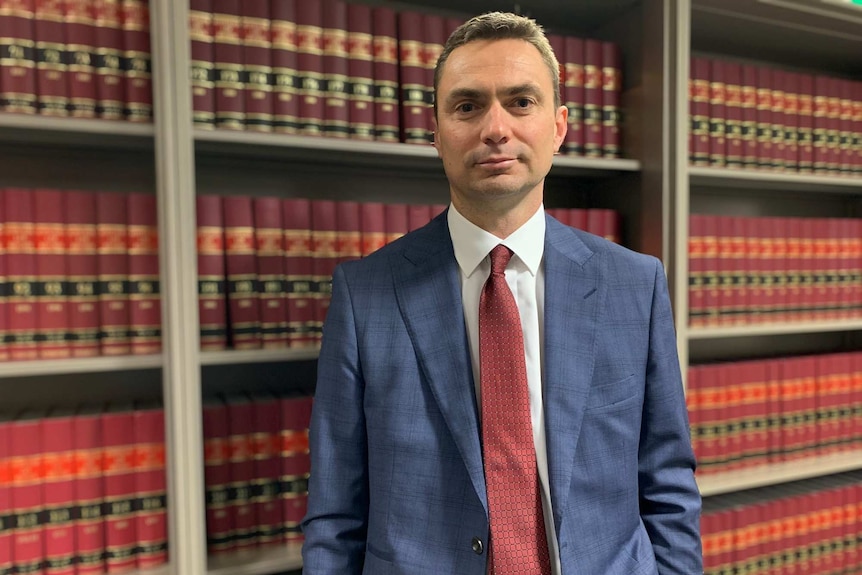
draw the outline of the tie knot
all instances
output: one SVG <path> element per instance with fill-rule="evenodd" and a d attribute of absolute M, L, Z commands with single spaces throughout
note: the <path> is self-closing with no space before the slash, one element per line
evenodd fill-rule
<path fill-rule="evenodd" d="M 500 244 L 493 248 L 490 253 L 491 267 L 491 275 L 503 275 L 513 253 L 509 248 L 501 244 Z"/>

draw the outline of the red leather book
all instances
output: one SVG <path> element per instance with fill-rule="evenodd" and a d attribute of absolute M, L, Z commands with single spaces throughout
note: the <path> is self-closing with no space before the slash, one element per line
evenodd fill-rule
<path fill-rule="evenodd" d="M 688 252 L 688 308 L 689 316 L 688 323 L 693 328 L 703 327 L 705 323 L 705 308 L 704 299 L 705 295 L 704 282 L 704 266 L 705 262 L 704 255 L 704 225 L 706 216 L 702 214 L 690 214 L 689 219 Z"/>
<path fill-rule="evenodd" d="M 853 148 L 856 151 L 853 162 L 853 170 L 855 175 L 862 175 L 862 82 L 858 81 L 853 83 Z"/>
<path fill-rule="evenodd" d="M 227 284 L 229 339 L 234 349 L 258 349 L 261 345 L 259 295 L 254 237 L 254 223 L 252 198 L 248 196 L 225 196 L 223 200 L 225 246 L 225 265 Z"/>
<path fill-rule="evenodd" d="M 761 360 L 747 362 L 748 381 L 745 392 L 745 417 L 749 423 L 745 446 L 746 462 L 749 466 L 761 465 L 768 462 L 768 419 L 769 415 L 768 392 L 769 371 L 767 363 Z"/>
<path fill-rule="evenodd" d="M 195 126 L 204 129 L 210 129 L 215 127 L 215 110 L 214 89 L 216 76 L 214 64 L 214 36 L 212 0 L 189 0 L 189 26 L 191 69 L 191 80 L 193 107 L 193 118 Z"/>
<path fill-rule="evenodd" d="M 244 0 L 241 4 L 241 18 L 242 56 L 245 84 L 245 125 L 247 130 L 270 133 L 273 129 L 273 96 L 271 83 L 272 69 L 272 53 L 270 7 L 270 0 Z"/>
<path fill-rule="evenodd" d="M 840 103 L 841 79 L 834 77 L 829 77 L 827 85 L 827 137 L 828 159 L 828 170 L 830 174 L 839 174 L 841 158 L 840 145 L 841 108 Z"/>
<path fill-rule="evenodd" d="M 288 347 L 287 299 L 285 288 L 285 256 L 282 219 L 281 199 L 276 197 L 254 197 L 255 247 L 258 283 L 260 290 L 259 298 L 260 308 L 260 325 L 263 348 Z"/>
<path fill-rule="evenodd" d="M 101 425 L 103 448 L 103 466 L 102 485 L 104 501 L 103 517 L 105 528 L 105 564 L 107 573 L 123 573 L 136 567 L 137 526 L 134 509 L 136 489 L 135 448 L 135 423 L 131 404 L 110 404 L 101 417 Z"/>
<path fill-rule="evenodd" d="M 359 202 L 351 201 L 338 201 L 336 205 L 336 225 L 337 229 L 336 244 L 336 263 L 359 259 L 362 255 L 362 231 L 360 207 Z"/>
<path fill-rule="evenodd" d="M 732 246 L 733 242 L 733 217 L 725 215 L 716 216 L 717 220 L 717 262 L 716 266 L 718 277 L 718 284 L 717 319 L 718 325 L 728 325 L 732 323 L 733 291 L 734 263 Z"/>
<path fill-rule="evenodd" d="M 409 204 L 407 207 L 407 219 L 409 232 L 424 226 L 430 221 L 431 217 L 430 206 L 426 204 Z"/>
<path fill-rule="evenodd" d="M 565 70 L 562 91 L 563 100 L 568 109 L 568 125 L 563 148 L 566 155 L 582 156 L 585 152 L 584 145 L 584 89 L 585 78 L 584 55 L 584 41 L 582 37 L 566 36 L 564 40 L 563 53 L 557 56 L 562 58 L 562 64 Z"/>
<path fill-rule="evenodd" d="M 390 7 L 376 6 L 372 8 L 374 100 L 375 139 L 381 141 L 398 142 L 400 138 L 399 87 L 399 55 L 397 35 L 397 15 Z"/>
<path fill-rule="evenodd" d="M 814 76 L 813 143 L 813 155 L 814 171 L 820 173 L 826 173 L 829 168 L 828 133 L 828 101 L 830 86 L 830 78 L 819 74 Z"/>
<path fill-rule="evenodd" d="M 98 297 L 96 293 L 98 276 L 95 193 L 90 192 L 71 190 L 64 192 L 65 202 L 66 229 L 67 287 L 69 323 L 69 337 L 72 357 L 89 357 L 99 355 L 99 314 Z"/>
<path fill-rule="evenodd" d="M 257 520 L 256 531 L 256 539 L 259 546 L 279 546 L 282 542 L 281 531 L 283 522 L 282 515 L 282 508 L 279 498 L 280 452 L 280 405 L 277 397 L 267 394 L 255 394 L 251 396 L 254 415 L 254 428 L 251 438 L 251 452 L 254 465 L 254 474 L 251 486 Z"/>
<path fill-rule="evenodd" d="M 568 210 L 567 220 L 567 224 L 572 227 L 586 231 L 587 225 L 587 219 L 588 209 L 582 208 L 572 208 Z"/>
<path fill-rule="evenodd" d="M 802 321 L 811 320 L 815 314 L 815 276 L 818 263 L 814 255 L 815 241 L 815 220 L 811 218 L 800 218 L 800 238 L 799 275 L 800 291 L 798 304 L 799 310 L 798 318 Z"/>
<path fill-rule="evenodd" d="M 438 60 L 448 36 L 446 32 L 445 18 L 436 14 L 426 13 L 422 15 L 424 23 L 423 64 L 425 71 L 425 134 L 426 142 L 433 143 L 434 139 L 434 113 L 433 109 L 434 101 L 434 71 Z"/>
<path fill-rule="evenodd" d="M 785 310 L 783 316 L 785 321 L 802 321 L 802 276 L 801 272 L 802 258 L 802 218 L 786 218 L 786 255 L 784 269 L 787 287 L 786 291 Z"/>
<path fill-rule="evenodd" d="M 797 135 L 798 171 L 810 174 L 813 170 L 813 147 L 814 101 L 814 77 L 809 74 L 798 73 L 797 116 Z"/>
<path fill-rule="evenodd" d="M 385 204 L 385 219 L 386 243 L 389 243 L 408 233 L 410 229 L 408 221 L 408 205 L 399 203 L 397 204 Z"/>
<path fill-rule="evenodd" d="M 122 0 L 122 18 L 125 96 L 124 112 L 126 120 L 134 122 L 151 122 L 153 113 L 152 74 L 150 39 L 150 22 L 148 0 Z"/>
<path fill-rule="evenodd" d="M 197 233 L 198 298 L 199 310 L 201 351 L 221 350 L 227 348 L 227 311 L 224 222 L 221 197 L 212 195 L 196 195 Z"/>
<path fill-rule="evenodd" d="M 773 305 L 770 320 L 775 321 L 787 321 L 788 303 L 788 226 L 789 218 L 781 217 L 774 217 L 768 225 L 772 228 L 772 249 Z"/>
<path fill-rule="evenodd" d="M 324 135 L 324 102 L 326 91 L 323 64 L 323 10 L 320 0 L 304 0 L 296 3 L 296 21 L 297 69 L 300 79 L 298 90 L 299 101 L 298 106 L 299 133 L 306 135 Z"/>
<path fill-rule="evenodd" d="M 317 344 L 313 333 L 314 323 L 314 306 L 312 286 L 314 282 L 314 266 L 311 229 L 311 204 L 309 200 L 298 198 L 289 198 L 282 201 L 283 232 L 285 251 L 285 289 L 287 300 L 288 336 L 289 347 L 307 347 Z"/>
<path fill-rule="evenodd" d="M 584 52 L 584 141 L 585 157 L 601 157 L 603 146 L 603 136 L 602 115 L 603 95 L 602 52 L 601 41 L 586 38 Z"/>
<path fill-rule="evenodd" d="M 59 0 L 40 0 L 34 3 L 34 29 L 36 45 L 36 89 L 39 113 L 44 115 L 59 116 L 68 116 L 69 91 L 67 73 L 66 48 L 63 2 Z"/>
<path fill-rule="evenodd" d="M 853 144 L 853 82 L 845 79 L 839 79 L 839 100 L 840 104 L 839 123 L 839 171 L 844 175 L 852 175 L 855 161 L 854 157 L 856 154 Z"/>
<path fill-rule="evenodd" d="M 241 4 L 239 0 L 213 0 L 213 57 L 215 69 L 215 115 L 216 127 L 221 129 L 242 130 L 245 126 L 245 84 L 243 80 L 243 46 L 241 12 Z"/>
<path fill-rule="evenodd" d="M 830 222 L 827 253 L 828 270 L 827 275 L 828 295 L 827 318 L 833 320 L 847 319 L 843 311 L 844 306 L 843 299 L 844 291 L 841 279 L 842 275 L 842 253 L 844 241 L 844 219 L 832 218 Z"/>
<path fill-rule="evenodd" d="M 14 524 L 14 516 L 12 512 L 10 464 L 11 460 L 9 441 L 11 423 L 6 415 L 0 417 L 0 572 L 4 575 L 12 575 L 14 571 L 12 539 Z"/>
<path fill-rule="evenodd" d="M 397 13 L 398 31 L 398 60 L 400 87 L 401 127 L 401 140 L 406 143 L 419 144 L 426 144 L 425 107 L 425 74 L 423 57 L 425 40 L 423 13 L 413 10 L 406 10 Z"/>
<path fill-rule="evenodd" d="M 254 478 L 254 461 L 252 453 L 252 438 L 254 431 L 254 412 L 253 405 L 245 396 L 231 395 L 226 398 L 229 435 L 228 439 L 229 475 L 229 510 L 232 520 L 232 529 L 231 536 L 238 551 L 256 548 L 256 534 L 257 522 L 255 506 L 252 497 L 252 482 Z"/>
<path fill-rule="evenodd" d="M 697 166 L 709 166 L 710 128 L 710 86 L 711 60 L 700 57 L 692 57 L 690 61 L 690 86 L 689 90 L 690 128 L 690 138 L 689 151 L 691 164 Z"/>
<path fill-rule="evenodd" d="M 758 163 L 757 134 L 757 70 L 754 65 L 744 64 L 742 68 L 741 102 L 742 110 L 741 136 L 742 140 L 742 167 L 749 169 L 755 169 Z"/>
<path fill-rule="evenodd" d="M 361 245 L 361 252 L 363 256 L 367 255 L 386 245 L 386 212 L 385 205 L 380 202 L 361 202 L 360 207 Z"/>
<path fill-rule="evenodd" d="M 565 39 L 564 35 L 551 33 L 547 35 L 549 43 L 558 63 L 558 78 L 560 94 L 560 100 L 564 103 L 565 93 L 564 95 L 564 90 L 566 78 L 565 55 Z"/>
<path fill-rule="evenodd" d="M 229 433 L 226 404 L 222 400 L 204 399 L 202 412 L 204 448 L 204 467 L 207 552 L 211 555 L 222 555 L 233 550 L 235 545 L 232 539 L 233 523 L 230 507 L 230 472 L 228 442 Z"/>
<path fill-rule="evenodd" d="M 725 166 L 732 168 L 742 168 L 742 70 L 741 65 L 735 62 L 724 62 L 725 86 Z"/>
<path fill-rule="evenodd" d="M 273 95 L 273 123 L 275 131 L 281 133 L 296 133 L 298 129 L 298 93 L 300 78 L 297 68 L 297 45 L 295 0 L 273 0 L 270 6 L 271 52 Z"/>
<path fill-rule="evenodd" d="M 313 263 L 313 278 L 311 291 L 314 311 L 311 335 L 318 344 L 322 334 L 322 328 L 329 305 L 331 294 L 333 271 L 338 261 L 337 242 L 338 227 L 337 218 L 337 206 L 336 201 L 317 199 L 311 201 L 311 239 Z"/>
<path fill-rule="evenodd" d="M 98 293 L 100 316 L 100 347 L 102 355 L 122 355 L 129 354 L 131 350 L 129 336 L 130 321 L 128 279 L 128 257 L 127 196 L 121 193 L 109 192 L 98 192 L 96 196 L 97 224 Z"/>
<path fill-rule="evenodd" d="M 772 169 L 773 146 L 772 135 L 772 94 L 773 76 L 771 67 L 759 66 L 757 70 L 757 103 L 756 108 L 757 124 L 758 166 L 762 169 Z"/>
<path fill-rule="evenodd" d="M 726 164 L 726 122 L 727 117 L 726 106 L 726 66 L 724 61 L 712 59 L 710 67 L 710 102 L 709 106 L 710 126 L 710 166 L 723 168 Z"/>
<path fill-rule="evenodd" d="M 141 402 L 136 404 L 133 416 L 134 426 L 134 461 L 135 489 L 134 512 L 137 540 L 136 545 L 136 567 L 141 570 L 150 569 L 166 564 L 168 556 L 166 475 L 165 458 L 165 432 L 164 409 L 158 402 Z"/>
<path fill-rule="evenodd" d="M 7 188 L 3 191 L 3 198 L 5 219 L 6 269 L 7 295 L 6 301 L 7 317 L 7 335 L 9 358 L 13 360 L 32 360 L 38 357 L 36 337 L 37 319 L 37 303 L 36 267 L 34 237 L 34 211 L 31 191 L 23 188 Z"/>
<path fill-rule="evenodd" d="M 45 562 L 44 574 L 49 575 L 75 575 L 75 525 L 74 521 L 75 501 L 75 476 L 74 413 L 63 410 L 55 410 L 47 417 L 40 420 L 42 442 L 43 478 L 42 486 L 43 516 L 45 523 Z"/>
<path fill-rule="evenodd" d="M 784 73 L 784 112 L 783 116 L 784 132 L 784 146 L 785 154 L 784 159 L 785 169 L 789 171 L 797 171 L 799 163 L 799 151 L 798 147 L 799 135 L 799 75 L 789 71 Z"/>
<path fill-rule="evenodd" d="M 745 432 L 743 414 L 743 392 L 744 376 L 739 362 L 733 362 L 724 365 L 726 394 L 727 398 L 725 415 L 726 417 L 725 424 L 728 430 L 726 461 L 724 468 L 727 471 L 743 468 L 743 454 Z"/>
<path fill-rule="evenodd" d="M 41 487 L 44 477 L 41 424 L 41 420 L 44 416 L 44 412 L 24 411 L 11 423 L 9 439 L 10 459 L 11 510 L 14 524 L 13 541 L 15 573 L 43 573 L 45 542 L 45 526 L 40 520 L 40 514 L 44 507 Z"/>
<path fill-rule="evenodd" d="M 128 212 L 128 247 L 130 339 L 131 353 L 136 355 L 160 353 L 161 348 L 161 321 L 159 259 L 159 245 L 156 198 L 154 194 L 140 193 L 130 193 L 127 200 Z"/>
<path fill-rule="evenodd" d="M 813 264 L 812 274 L 813 280 L 812 319 L 823 320 L 828 317 L 829 287 L 828 280 L 829 263 L 828 258 L 829 241 L 830 231 L 828 218 L 815 218 L 813 226 Z"/>
<path fill-rule="evenodd" d="M 104 494 L 102 482 L 103 454 L 101 419 L 101 412 L 92 408 L 80 408 L 75 414 L 73 424 L 75 484 L 75 540 L 76 544 L 75 563 L 77 575 L 94 575 L 104 573 L 104 540 L 105 528 L 102 515 L 102 507 L 104 500 Z"/>
<path fill-rule="evenodd" d="M 69 111 L 72 117 L 92 118 L 96 116 L 96 70 L 93 58 L 96 45 L 96 21 L 95 0 L 67 0 L 63 3 L 64 13 L 68 67 L 67 73 L 68 81 Z"/>
<path fill-rule="evenodd" d="M 703 365 L 700 369 L 699 383 L 702 430 L 700 441 L 700 452 L 698 456 L 698 473 L 704 474 L 713 473 L 719 470 L 723 460 L 723 455 L 720 443 L 723 439 L 721 429 L 724 424 L 724 391 L 721 385 L 720 376 L 721 365 Z"/>
<path fill-rule="evenodd" d="M 692 448 L 696 458 L 699 462 L 702 450 L 701 443 L 704 430 L 701 413 L 702 406 L 702 402 L 700 389 L 701 385 L 701 366 L 693 365 L 688 365 L 686 372 L 686 392 L 685 397 L 688 416 Z M 698 475 L 700 475 L 700 469 L 698 469 Z"/>
<path fill-rule="evenodd" d="M 308 434 L 313 399 L 311 395 L 294 395 L 280 398 L 281 417 L 280 422 L 280 499 L 281 497 L 284 540 L 288 543 L 300 544 L 303 538 L 299 525 L 307 510 L 308 484 L 310 465 Z"/>
<path fill-rule="evenodd" d="M 786 168 L 785 153 L 785 140 L 784 136 L 785 124 L 785 90 L 784 88 L 786 71 L 776 69 L 772 71 L 772 138 L 772 169 L 782 171 Z"/>
<path fill-rule="evenodd" d="M 801 393 L 799 400 L 800 410 L 802 414 L 801 426 L 802 430 L 802 436 L 801 455 L 805 457 L 815 455 L 817 451 L 817 428 L 818 424 L 817 417 L 817 403 L 816 356 L 811 355 L 800 358 L 802 368 Z"/>
<path fill-rule="evenodd" d="M 841 388 L 841 382 L 845 373 L 849 373 L 849 365 L 845 365 L 844 360 L 847 354 L 833 353 L 814 356 L 816 371 L 816 445 L 818 454 L 824 454 L 837 452 L 841 438 L 840 402 L 844 399 Z"/>
<path fill-rule="evenodd" d="M 621 111 L 620 106 L 622 83 L 622 57 L 619 45 L 612 42 L 602 42 L 602 122 L 603 126 L 602 141 L 603 156 L 609 158 L 618 158 L 621 154 L 620 127 L 621 123 Z"/>
<path fill-rule="evenodd" d="M 445 21 L 446 33 L 447 40 L 454 31 L 464 23 L 463 19 L 455 17 L 447 17 Z"/>
<path fill-rule="evenodd" d="M 322 22 L 323 31 L 322 62 L 324 81 L 323 134 L 330 137 L 345 138 L 349 137 L 349 100 L 350 90 L 348 79 L 349 74 L 347 40 L 348 31 L 347 12 L 347 4 L 342 0 L 320 0 L 323 13 Z"/>
<path fill-rule="evenodd" d="M 36 298 L 36 332 L 38 354 L 41 359 L 69 358 L 72 353 L 69 338 L 69 310 L 66 286 L 68 275 L 66 252 L 66 232 L 64 223 L 65 199 L 64 193 L 55 189 L 37 189 L 32 191 L 34 211 L 34 247 L 36 270 L 35 294 Z"/>
<path fill-rule="evenodd" d="M 600 213 L 595 209 L 586 209 L 586 227 L 585 231 L 600 237 L 605 237 L 606 232 L 604 219 L 600 217 Z"/>
<path fill-rule="evenodd" d="M 122 9 L 121 0 L 95 0 L 96 22 L 95 58 L 97 111 L 99 117 L 105 119 L 119 120 L 124 118 L 124 107 L 126 99 L 123 69 L 123 48 Z"/>
<path fill-rule="evenodd" d="M 349 92 L 349 106 L 348 113 L 350 138 L 362 140 L 371 140 L 375 139 L 374 116 L 374 57 L 373 50 L 372 7 L 359 4 L 347 4 L 347 24 L 348 30 L 347 41 Z"/>
<path fill-rule="evenodd" d="M 0 8 L 0 54 L 5 62 L 0 67 L 0 111 L 23 113 L 37 113 L 36 62 L 37 58 L 35 41 L 34 18 L 34 0 L 5 1 Z"/>
<path fill-rule="evenodd" d="M 703 260 L 702 265 L 702 317 L 704 326 L 712 326 L 717 325 L 718 318 L 719 294 L 718 241 L 718 221 L 716 216 L 704 215 L 702 223 Z"/>

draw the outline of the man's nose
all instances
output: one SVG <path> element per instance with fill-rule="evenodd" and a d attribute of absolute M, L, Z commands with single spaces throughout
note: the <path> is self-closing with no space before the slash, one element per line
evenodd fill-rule
<path fill-rule="evenodd" d="M 491 104 L 486 112 L 483 124 L 481 137 L 484 142 L 491 144 L 499 144 L 504 143 L 508 140 L 510 133 L 510 116 L 504 106 L 499 102 L 496 101 Z"/>

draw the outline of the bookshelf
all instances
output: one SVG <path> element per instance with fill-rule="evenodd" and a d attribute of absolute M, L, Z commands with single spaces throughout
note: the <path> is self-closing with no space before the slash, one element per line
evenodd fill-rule
<path fill-rule="evenodd" d="M 157 195 L 160 244 L 163 353 L 150 356 L 0 363 L 0 384 L 20 402 L 59 391 L 60 384 L 48 382 L 56 376 L 80 388 L 72 396 L 106 392 L 105 376 L 135 373 L 134 383 L 111 394 L 130 397 L 142 390 L 164 400 L 167 432 L 170 564 L 152 572 L 158 575 L 268 574 L 302 568 L 297 547 L 207 559 L 204 508 L 202 397 L 232 388 L 215 375 L 251 369 L 273 378 L 286 366 L 302 365 L 303 374 L 318 356 L 315 349 L 201 352 L 198 348 L 197 285 L 194 193 L 296 196 L 312 194 L 339 199 L 443 203 L 449 198 L 442 169 L 432 146 L 344 140 L 332 138 L 199 129 L 193 126 L 187 0 L 150 0 L 155 119 L 151 124 L 0 114 L 0 186 L 54 186 L 153 192 Z M 611 0 L 571 3 L 537 0 L 519 7 L 550 30 L 616 41 L 622 46 L 624 62 L 622 159 L 603 159 L 557 156 L 548 181 L 548 200 L 565 207 L 614 207 L 623 216 L 626 245 L 662 258 L 669 277 L 683 370 L 703 358 L 704 348 L 719 349 L 730 358 L 737 338 L 743 338 L 750 353 L 766 355 L 782 347 L 781 338 L 798 337 L 797 347 L 819 350 L 824 341 L 852 347 L 862 324 L 859 320 L 759 324 L 716 328 L 691 328 L 688 324 L 688 216 L 698 210 L 750 214 L 802 214 L 815 202 L 822 215 L 859 215 L 861 177 L 771 172 L 688 166 L 688 61 L 692 52 L 748 60 L 755 53 L 759 62 L 862 79 L 862 15 L 851 8 L 796 0 Z M 862 468 L 859 449 L 832 455 L 707 476 L 698 482 L 705 498 Z M 500 8 L 491 0 L 392 1 L 362 1 L 461 16 Z M 39 390 L 19 391 L 35 383 Z"/>

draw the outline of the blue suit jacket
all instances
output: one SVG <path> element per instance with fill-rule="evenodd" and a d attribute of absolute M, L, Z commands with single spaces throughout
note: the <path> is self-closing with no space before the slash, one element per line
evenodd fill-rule
<path fill-rule="evenodd" d="M 489 527 L 478 414 L 461 299 L 460 278 L 444 212 L 429 224 L 361 260 L 340 265 L 334 275 L 332 299 L 324 330 L 311 428 L 312 464 L 303 553 L 305 575 L 418 575 L 485 575 Z M 699 530 L 700 497 L 693 476 L 694 465 L 665 275 L 659 261 L 565 226 L 548 215 L 544 250 L 545 290 L 543 380 L 551 498 L 564 575 L 691 575 L 702 572 Z"/>

